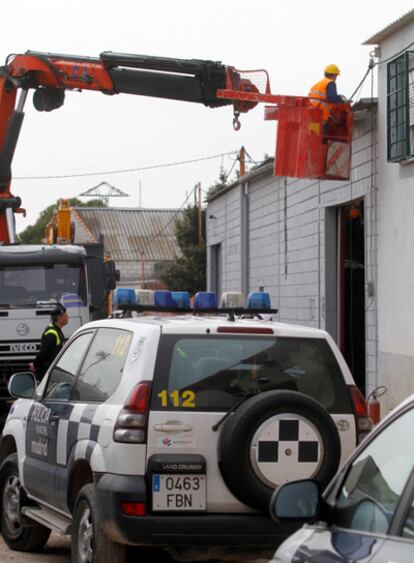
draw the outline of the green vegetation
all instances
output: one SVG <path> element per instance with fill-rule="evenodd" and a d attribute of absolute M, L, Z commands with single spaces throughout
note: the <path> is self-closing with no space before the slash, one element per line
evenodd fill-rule
<path fill-rule="evenodd" d="M 205 290 L 206 286 L 206 255 L 205 232 L 205 212 L 203 209 L 201 214 L 202 222 L 202 239 L 199 243 L 198 236 L 198 208 L 195 206 L 190 206 L 183 210 L 183 214 L 175 223 L 175 233 L 180 251 L 180 255 L 176 259 L 164 272 L 161 277 L 162 281 L 167 285 L 168 289 L 175 291 L 187 291 L 192 295 L 199 291 Z"/>

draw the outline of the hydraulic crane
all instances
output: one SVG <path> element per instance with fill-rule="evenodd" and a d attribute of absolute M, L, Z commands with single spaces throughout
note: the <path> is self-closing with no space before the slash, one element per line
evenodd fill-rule
<path fill-rule="evenodd" d="M 215 92 L 229 83 L 239 90 L 250 88 L 250 82 L 242 80 L 235 69 L 214 61 L 188 60 L 106 52 L 101 53 L 99 58 L 82 57 L 29 51 L 21 55 L 10 55 L 0 71 L 0 241 L 15 242 L 13 213 L 22 212 L 20 198 L 13 196 L 10 190 L 11 178 L 11 164 L 24 116 L 23 110 L 29 89 L 34 89 L 33 104 L 38 111 L 51 111 L 63 106 L 66 90 L 94 90 L 110 95 L 123 93 L 200 103 L 212 108 L 232 104 L 237 116 L 240 111 L 247 111 L 257 103 L 220 99 Z M 22 91 L 16 105 L 16 100 L 18 88 Z"/>
<path fill-rule="evenodd" d="M 352 128 L 352 113 L 349 104 L 341 104 L 335 109 L 337 125 L 327 134 L 323 129 L 322 110 L 311 105 L 309 99 L 271 94 L 267 71 L 241 71 L 218 62 L 192 59 L 188 60 L 106 52 L 95 58 L 28 51 L 24 54 L 10 55 L 0 70 L 0 244 L 16 242 L 14 213 L 23 213 L 20 198 L 11 193 L 11 164 L 24 117 L 24 107 L 29 90 L 33 89 L 33 106 L 39 111 L 51 111 L 63 106 L 66 90 L 92 90 L 111 95 L 123 93 L 200 103 L 212 108 L 232 104 L 234 112 L 233 126 L 236 130 L 240 127 L 239 114 L 249 111 L 260 102 L 271 104 L 265 111 L 265 118 L 279 120 L 275 167 L 275 175 L 315 178 L 346 179 L 349 175 Z M 20 94 L 16 103 L 18 89 Z"/>

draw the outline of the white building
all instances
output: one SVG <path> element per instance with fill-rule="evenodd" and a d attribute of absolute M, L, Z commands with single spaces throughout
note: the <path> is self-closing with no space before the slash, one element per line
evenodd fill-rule
<path fill-rule="evenodd" d="M 414 213 L 414 9 L 369 39 L 366 44 L 376 46 L 378 66 L 378 282 L 378 382 L 388 386 L 388 400 L 390 407 L 414 390 L 414 223 L 413 219 Z"/>
<path fill-rule="evenodd" d="M 367 395 L 378 385 L 386 385 L 389 391 L 382 400 L 384 412 L 414 389 L 414 357 L 409 344 L 414 341 L 414 324 L 410 322 L 414 311 L 414 263 L 414 229 L 410 229 L 410 220 L 414 212 L 414 166 L 409 163 L 413 154 L 414 99 L 409 113 L 409 92 L 413 96 L 414 54 L 408 51 L 414 44 L 414 10 L 366 42 L 379 46 L 378 58 L 379 86 L 378 98 L 361 99 L 354 106 L 355 120 L 350 181 L 316 181 L 272 177 L 273 162 L 269 160 L 210 198 L 207 210 L 208 288 L 221 292 L 242 290 L 244 294 L 262 287 L 271 294 L 273 305 L 279 308 L 279 320 L 326 328 L 338 342 L 362 391 Z M 398 72 L 397 92 L 392 74 Z M 387 146 L 395 163 L 388 162 Z"/>

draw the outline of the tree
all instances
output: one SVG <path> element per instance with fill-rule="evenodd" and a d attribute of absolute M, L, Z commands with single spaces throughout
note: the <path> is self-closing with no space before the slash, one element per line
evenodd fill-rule
<path fill-rule="evenodd" d="M 226 188 L 228 185 L 228 175 L 225 171 L 223 167 L 222 168 L 221 166 L 218 180 L 212 185 L 209 188 L 207 192 L 207 197 L 211 196 L 222 189 Z"/>
<path fill-rule="evenodd" d="M 45 227 L 51 220 L 54 212 L 58 205 L 59 201 L 49 206 L 41 212 L 38 219 L 34 225 L 30 225 L 25 230 L 20 233 L 18 237 L 21 243 L 26 244 L 40 244 L 44 237 Z M 85 203 L 76 198 L 70 198 L 69 200 L 71 207 L 106 207 L 105 203 L 98 199 L 89 200 Z"/>
<path fill-rule="evenodd" d="M 188 206 L 183 212 L 182 216 L 175 221 L 175 232 L 178 246 L 180 250 L 180 254 L 170 266 L 168 266 L 161 276 L 162 281 L 167 285 L 168 289 L 175 291 L 187 291 L 192 295 L 199 291 L 205 290 L 206 286 L 206 255 L 205 232 L 205 211 L 203 210 L 201 215 L 202 221 L 202 240 L 199 244 L 198 235 L 198 206 Z"/>

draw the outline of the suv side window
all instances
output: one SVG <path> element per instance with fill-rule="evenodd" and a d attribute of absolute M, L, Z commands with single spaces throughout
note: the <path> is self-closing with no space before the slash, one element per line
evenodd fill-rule
<path fill-rule="evenodd" d="M 353 462 L 342 485 L 337 501 L 333 523 L 346 528 L 375 533 L 387 533 L 396 508 L 414 464 L 414 450 L 410 439 L 406 439 L 411 435 L 414 424 L 414 409 L 403 414 L 390 425 L 385 428 L 363 451 Z"/>
<path fill-rule="evenodd" d="M 70 400 L 77 372 L 83 359 L 94 334 L 93 331 L 81 334 L 70 344 L 57 363 L 50 375 L 45 392 L 44 398 L 49 399 Z"/>
<path fill-rule="evenodd" d="M 132 333 L 128 331 L 124 330 L 108 328 L 99 328 L 85 358 L 78 378 L 75 385 L 74 394 L 77 400 L 85 402 L 103 402 L 112 394 L 118 385 L 121 378 L 124 365 L 129 349 L 132 338 Z"/>

